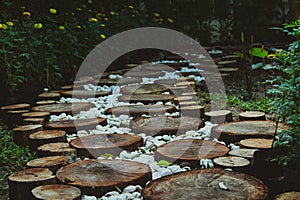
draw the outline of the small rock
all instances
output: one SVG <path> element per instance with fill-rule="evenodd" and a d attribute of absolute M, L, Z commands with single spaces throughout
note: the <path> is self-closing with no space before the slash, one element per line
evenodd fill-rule
<path fill-rule="evenodd" d="M 136 186 L 130 185 L 128 186 L 123 189 L 123 193 L 132 193 L 136 190 Z"/>

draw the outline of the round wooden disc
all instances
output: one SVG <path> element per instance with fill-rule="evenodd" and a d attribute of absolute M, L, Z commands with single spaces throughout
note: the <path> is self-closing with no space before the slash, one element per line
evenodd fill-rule
<path fill-rule="evenodd" d="M 29 146 L 30 144 L 29 139 L 29 135 L 34 132 L 39 131 L 43 129 L 43 125 L 23 125 L 25 126 L 20 126 L 13 129 L 13 139 L 14 143 L 20 146 Z"/>
<path fill-rule="evenodd" d="M 218 64 L 218 65 L 222 65 L 235 64 L 237 63 L 237 60 L 227 60 L 223 61 L 219 61 Z"/>
<path fill-rule="evenodd" d="M 96 134 L 94 135 L 90 135 L 78 138 L 75 139 L 70 142 L 71 147 L 75 148 L 78 152 L 78 156 L 84 156 L 92 158 L 96 158 L 104 154 L 108 153 L 114 155 L 118 155 L 124 150 L 129 151 L 133 151 L 139 149 L 137 148 L 143 145 L 143 141 L 142 137 L 125 134 Z"/>
<path fill-rule="evenodd" d="M 98 92 L 93 92 L 85 90 L 67 90 L 69 91 L 64 91 L 60 94 L 65 97 L 82 98 L 91 98 L 95 97 L 95 98 L 103 96 L 107 96 L 111 94 L 111 92 L 104 91 Z"/>
<path fill-rule="evenodd" d="M 60 98 L 60 93 L 50 92 L 45 92 L 38 95 L 38 97 L 42 99 L 57 100 Z"/>
<path fill-rule="evenodd" d="M 51 171 L 49 169 L 45 168 L 30 168 L 32 169 L 27 169 L 20 171 L 17 172 L 9 176 L 8 178 L 10 181 L 21 182 L 25 182 L 23 183 L 29 182 L 42 181 L 51 179 L 55 179 L 55 177 Z"/>
<path fill-rule="evenodd" d="M 24 124 L 29 125 L 33 124 L 37 124 L 44 125 L 46 122 L 44 118 L 25 118 L 23 119 L 24 123 Z"/>
<path fill-rule="evenodd" d="M 90 159 L 92 160 L 79 161 L 68 165 L 58 170 L 56 174 L 57 178 L 62 182 L 66 182 L 68 179 L 68 184 L 74 186 L 79 187 L 85 195 L 90 195 L 101 196 L 110 191 L 115 190 L 116 187 L 123 189 L 129 185 L 144 185 L 152 178 L 151 171 L 148 165 L 142 163 L 130 161 L 120 160 L 94 160 Z"/>
<path fill-rule="evenodd" d="M 198 130 L 198 129 L 203 127 L 204 123 L 201 119 L 189 117 L 169 117 L 159 116 L 155 117 L 145 118 L 143 117 L 131 122 L 130 126 L 134 133 L 145 133 L 152 136 L 167 134 L 183 134 L 187 131 L 192 130 Z"/>
<path fill-rule="evenodd" d="M 180 109 L 182 116 L 189 116 L 194 117 L 192 116 L 197 117 L 203 119 L 204 117 L 204 111 L 205 107 L 204 106 L 196 105 L 192 105 L 188 106 L 182 106 Z M 181 103 L 180 104 L 181 106 Z"/>
<path fill-rule="evenodd" d="M 214 123 L 218 123 L 229 122 L 233 121 L 232 118 L 232 112 L 229 110 L 217 110 L 215 111 L 207 112 L 206 111 L 204 115 L 206 120 L 211 121 Z"/>
<path fill-rule="evenodd" d="M 136 103 L 141 102 L 146 104 L 149 103 L 155 103 L 160 101 L 163 102 L 173 101 L 175 97 L 174 95 L 156 94 L 145 94 L 143 95 L 123 95 L 118 98 L 119 100 L 119 101 L 123 102 Z"/>
<path fill-rule="evenodd" d="M 194 96 L 179 96 L 175 98 L 175 101 L 178 101 L 180 105 L 180 102 L 185 101 L 191 101 L 195 100 L 196 97 Z"/>
<path fill-rule="evenodd" d="M 27 118 L 36 118 L 45 117 L 49 117 L 50 115 L 50 113 L 48 112 L 30 112 L 22 114 L 22 117 Z"/>
<path fill-rule="evenodd" d="M 275 197 L 275 200 L 300 200 L 300 192 L 292 191 L 291 192 L 287 192 L 280 194 Z"/>
<path fill-rule="evenodd" d="M 36 132 L 35 132 L 29 135 L 29 138 L 33 140 L 40 140 L 51 139 L 60 137 L 64 137 L 66 134 L 66 132 L 61 130 L 44 130 Z"/>
<path fill-rule="evenodd" d="M 237 149 L 229 151 L 229 153 L 228 154 L 232 156 L 244 157 L 245 158 L 252 159 L 253 157 L 255 152 L 259 150 L 257 149 L 252 149 L 240 148 L 242 149 Z"/>
<path fill-rule="evenodd" d="M 243 112 L 239 114 L 239 119 L 242 120 L 265 120 L 265 114 L 264 112 L 254 111 L 245 111 L 247 112 Z"/>
<path fill-rule="evenodd" d="M 232 156 L 225 156 L 223 157 L 214 158 L 213 161 L 213 162 L 219 166 L 232 168 L 239 167 L 244 167 L 250 165 L 250 161 L 248 159 L 240 157 Z"/>
<path fill-rule="evenodd" d="M 250 139 L 245 139 L 240 141 L 240 145 L 246 148 L 265 149 L 270 149 L 272 148 L 273 140 L 274 139 L 270 139 L 254 138 L 248 138 Z"/>
<path fill-rule="evenodd" d="M 143 85 L 138 85 L 128 86 L 121 88 L 121 93 L 124 94 L 155 94 L 165 92 L 169 90 L 168 88 L 162 85 L 156 84 L 141 84 Z"/>
<path fill-rule="evenodd" d="M 16 115 L 21 114 L 27 113 L 30 111 L 28 110 L 8 110 L 7 113 L 10 114 L 18 114 Z"/>
<path fill-rule="evenodd" d="M 36 105 L 45 105 L 57 103 L 56 102 L 55 100 L 41 100 L 43 101 L 38 101 L 37 100 Z"/>
<path fill-rule="evenodd" d="M 43 105 L 37 106 L 32 108 L 33 111 L 44 111 L 49 112 L 52 114 L 68 113 L 69 114 L 73 112 L 77 113 L 78 112 L 82 111 L 86 111 L 95 106 L 93 105 L 95 104 L 87 103 L 58 103 L 60 104 L 55 104 Z"/>
<path fill-rule="evenodd" d="M 69 143 L 57 142 L 53 143 L 49 143 L 42 145 L 37 148 L 38 152 L 37 152 L 39 157 L 50 156 L 60 156 L 60 155 L 72 157 L 70 156 L 73 156 L 75 161 L 76 158 L 76 154 L 77 155 L 76 149 L 72 148 L 70 148 Z"/>
<path fill-rule="evenodd" d="M 50 170 L 55 172 L 59 167 L 69 164 L 68 163 L 68 157 L 66 156 L 50 156 L 46 157 L 43 157 L 32 160 L 26 163 L 27 167 L 34 168 L 51 168 L 55 167 L 55 170 Z"/>
<path fill-rule="evenodd" d="M 212 128 L 212 137 L 219 137 L 219 140 L 232 143 L 237 142 L 243 139 L 250 138 L 273 138 L 273 136 L 275 132 L 275 122 L 271 121 L 242 121 L 238 122 L 233 122 L 219 125 Z M 281 123 L 280 123 L 278 128 L 278 132 L 280 130 L 286 129 L 289 127 L 285 125 Z"/>
<path fill-rule="evenodd" d="M 95 128 L 95 126 L 99 124 L 104 125 L 108 124 L 105 118 L 89 118 L 91 119 L 86 119 L 68 120 L 62 120 L 50 122 L 45 125 L 47 129 L 54 129 L 63 130 L 67 132 L 68 133 L 73 133 L 77 131 L 77 129 L 83 130 L 87 129 L 86 130 Z"/>
<path fill-rule="evenodd" d="M 164 75 L 164 72 L 160 71 L 153 71 L 147 70 L 149 71 L 141 70 L 132 70 L 124 74 L 124 78 L 131 77 L 142 77 L 140 78 L 147 77 L 158 77 Z"/>
<path fill-rule="evenodd" d="M 30 104 L 26 104 L 26 103 L 24 104 L 19 104 L 9 105 L 1 107 L 2 110 L 26 110 L 30 108 Z"/>
<path fill-rule="evenodd" d="M 209 159 L 217 157 L 226 155 L 229 150 L 226 146 L 215 142 L 197 139 L 184 139 L 180 140 L 176 140 L 163 145 L 159 146 L 155 152 L 155 156 L 156 160 L 166 160 L 173 163 L 174 162 L 179 163 L 183 162 L 187 162 L 191 163 L 195 167 L 199 167 L 199 160 L 204 159 Z"/>
<path fill-rule="evenodd" d="M 182 200 L 191 199 L 212 199 L 217 200 L 230 199 L 241 200 L 246 199 L 250 200 L 263 199 L 267 198 L 268 188 L 261 181 L 249 175 L 236 172 L 230 172 L 216 168 L 208 169 L 194 170 L 175 174 L 157 179 L 152 182 L 142 189 L 142 194 L 145 200 L 169 200 L 178 199 Z M 228 189 L 220 189 L 220 183 L 223 183 Z"/>
<path fill-rule="evenodd" d="M 124 114 L 132 116 L 140 116 L 144 114 L 150 115 L 159 114 L 163 114 L 167 112 L 170 113 L 177 111 L 175 106 L 159 105 L 129 105 L 127 106 L 119 106 L 110 108 L 105 111 L 106 114 L 113 114 L 117 116 Z"/>
<path fill-rule="evenodd" d="M 81 190 L 73 186 L 60 184 L 51 184 L 49 185 L 43 185 L 36 187 L 31 191 L 34 197 L 41 200 L 47 200 L 51 199 L 52 200 L 79 200 L 81 195 Z"/>
<path fill-rule="evenodd" d="M 235 72 L 239 70 L 240 69 L 236 68 L 222 67 L 224 68 L 219 68 L 219 71 L 222 72 L 228 72 L 226 73 L 231 72 Z"/>

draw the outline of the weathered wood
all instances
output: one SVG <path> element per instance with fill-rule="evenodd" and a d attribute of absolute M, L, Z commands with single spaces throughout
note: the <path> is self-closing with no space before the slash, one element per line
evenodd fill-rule
<path fill-rule="evenodd" d="M 8 110 L 7 109 L 6 114 L 3 118 L 4 123 L 11 129 L 13 127 L 17 125 L 22 125 L 23 123 L 23 121 L 22 114 L 27 113 L 30 111 L 28 110 Z"/>
<path fill-rule="evenodd" d="M 37 100 L 36 105 L 43 105 L 54 104 L 57 102 L 54 100 L 40 100 L 42 101 L 38 101 Z"/>
<path fill-rule="evenodd" d="M 174 100 L 179 104 L 181 103 L 179 102 L 186 101 L 195 101 L 196 100 L 196 96 L 176 96 Z"/>
<path fill-rule="evenodd" d="M 44 128 L 43 127 L 42 125 L 23 125 L 25 126 L 20 126 L 13 129 L 13 139 L 14 143 L 18 145 L 19 146 L 28 146 L 30 145 L 29 136 L 30 134 L 35 132 L 40 131 Z"/>
<path fill-rule="evenodd" d="M 73 85 L 66 85 L 61 87 L 60 89 L 63 90 L 70 90 L 81 89 L 84 87 L 81 85 L 77 85 L 79 84 L 75 85 L 71 84 Z"/>
<path fill-rule="evenodd" d="M 220 73 L 221 72 L 225 72 L 228 73 L 235 72 L 239 70 L 238 68 L 235 68 L 231 67 L 233 68 L 226 67 L 222 67 L 224 68 L 219 68 Z"/>
<path fill-rule="evenodd" d="M 63 166 L 67 165 L 68 163 L 68 157 L 66 156 L 50 156 L 46 157 L 43 157 L 32 160 L 28 162 L 27 162 L 26 166 L 30 168 L 47 168 L 49 169 L 55 174 L 57 170 Z"/>
<path fill-rule="evenodd" d="M 213 161 L 216 166 L 216 167 L 227 168 L 232 168 L 236 171 L 243 172 L 248 172 L 249 168 L 250 162 L 248 159 L 240 157 L 234 156 L 221 156 L 223 157 L 214 158 Z"/>
<path fill-rule="evenodd" d="M 88 130 L 93 129 L 98 125 L 107 125 L 107 122 L 105 118 L 90 118 L 88 119 L 83 119 L 69 120 L 65 120 L 53 121 L 46 124 L 45 127 L 48 129 L 52 129 L 63 130 L 67 132 L 65 133 L 76 133 L 78 129 L 79 130 Z"/>
<path fill-rule="evenodd" d="M 199 105 L 200 104 L 196 101 L 183 101 L 179 102 L 180 107 L 184 107 L 191 106 Z"/>
<path fill-rule="evenodd" d="M 174 85 L 177 87 L 187 87 L 191 89 L 189 90 L 193 89 L 195 92 L 195 81 L 189 81 L 185 82 L 178 82 Z"/>
<path fill-rule="evenodd" d="M 37 124 L 44 125 L 46 122 L 44 118 L 24 118 L 23 121 L 24 123 L 22 124 L 27 125 L 33 125 Z"/>
<path fill-rule="evenodd" d="M 38 95 L 38 97 L 42 100 L 59 100 L 60 98 L 60 93 L 50 92 L 44 92 Z"/>
<path fill-rule="evenodd" d="M 30 112 L 22 114 L 22 117 L 25 118 L 42 118 L 47 122 L 48 122 L 50 117 L 50 113 L 48 112 Z"/>
<path fill-rule="evenodd" d="M 133 132 L 136 133 L 145 133 L 152 136 L 167 134 L 175 135 L 176 134 L 183 134 L 187 131 L 192 130 L 198 130 L 198 129 L 203 127 L 204 123 L 201 119 L 188 117 L 162 117 L 159 116 L 155 117 L 143 117 L 133 121 L 131 121 L 130 126 Z"/>
<path fill-rule="evenodd" d="M 171 113 L 176 111 L 176 107 L 175 106 L 159 105 L 130 105 L 126 106 L 119 106 L 110 108 L 105 111 L 106 114 L 112 114 L 117 116 L 125 114 L 131 116 L 135 118 L 140 117 L 144 114 L 151 115 L 162 115 L 165 113 Z"/>
<path fill-rule="evenodd" d="M 80 189 L 73 186 L 61 184 L 52 184 L 50 185 L 43 185 L 36 187 L 31 191 L 34 197 L 39 200 L 81 200 L 81 193 Z"/>
<path fill-rule="evenodd" d="M 50 143 L 42 145 L 37 148 L 37 153 L 39 157 L 52 156 L 67 156 L 69 160 L 69 162 L 75 161 L 77 157 L 77 154 L 76 149 L 72 148 L 70 148 L 69 143 L 63 143 L 60 142 L 56 143 Z"/>
<path fill-rule="evenodd" d="M 44 105 L 37 106 L 32 108 L 33 111 L 44 111 L 49 112 L 52 114 L 58 114 L 56 115 L 63 113 L 71 114 L 73 113 L 75 114 L 80 112 L 81 111 L 86 111 L 94 107 L 94 104 L 88 103 L 60 103 L 56 104 Z"/>
<path fill-rule="evenodd" d="M 147 104 L 155 103 L 160 101 L 165 103 L 169 101 L 174 101 L 175 96 L 174 95 L 156 94 L 146 94 L 142 95 L 123 95 L 118 98 L 119 101 L 123 102 L 136 103 L 141 102 Z"/>
<path fill-rule="evenodd" d="M 264 112 L 254 111 L 245 111 L 247 112 L 243 112 L 239 114 L 239 119 L 240 121 L 251 120 L 266 120 L 266 117 Z"/>
<path fill-rule="evenodd" d="M 94 134 L 96 135 L 91 135 L 78 138 L 75 139 L 70 142 L 70 146 L 76 149 L 78 153 L 78 156 L 83 156 L 91 158 L 96 158 L 102 155 L 107 153 L 110 154 L 117 156 L 124 150 L 129 151 L 133 151 L 139 149 L 137 148 L 143 145 L 143 141 L 142 137 L 125 134 Z"/>
<path fill-rule="evenodd" d="M 221 65 L 228 65 L 237 64 L 237 60 L 222 60 L 224 61 L 220 61 L 216 64 Z"/>
<path fill-rule="evenodd" d="M 154 71 L 138 70 L 131 70 L 133 71 L 129 71 L 125 73 L 123 77 L 125 78 L 132 77 L 142 77 L 140 78 L 147 77 L 156 77 L 156 78 L 165 74 L 164 72 L 160 71 Z"/>
<path fill-rule="evenodd" d="M 250 138 L 273 138 L 275 131 L 275 122 L 271 121 L 242 121 L 240 122 L 233 122 L 225 124 L 222 124 L 212 128 L 212 137 L 214 137 L 218 138 L 222 141 L 229 142 L 227 143 L 232 143 L 237 142 L 243 139 Z M 289 128 L 285 125 L 283 123 L 279 123 L 278 131 Z"/>
<path fill-rule="evenodd" d="M 67 91 L 68 90 L 64 91 L 60 94 L 64 97 L 81 98 L 79 99 L 84 98 L 96 98 L 104 96 L 107 96 L 111 94 L 111 92 L 107 91 L 93 92 L 85 90 L 69 90 Z"/>
<path fill-rule="evenodd" d="M 280 194 L 276 195 L 275 199 L 273 200 L 299 200 L 300 198 L 300 192 L 294 191 L 290 191 L 292 192 L 287 192 Z"/>
<path fill-rule="evenodd" d="M 205 112 L 204 116 L 207 121 L 211 121 L 212 123 L 216 123 L 218 124 L 226 122 L 231 122 L 233 121 L 232 116 L 232 112 L 229 110 L 215 110 L 217 111 Z"/>
<path fill-rule="evenodd" d="M 30 109 L 30 104 L 24 103 L 22 104 L 17 104 L 9 105 L 1 107 L 1 110 L 7 111 L 10 110 L 26 110 Z"/>
<path fill-rule="evenodd" d="M 181 140 L 177 140 L 167 143 L 163 145 L 159 146 L 155 152 L 155 157 L 157 161 L 162 160 L 166 160 L 170 162 L 179 164 L 183 162 L 188 162 L 194 168 L 200 168 L 200 159 L 210 159 L 226 155 L 229 150 L 226 146 L 215 142 L 197 139 L 183 139 Z"/>
<path fill-rule="evenodd" d="M 68 183 L 70 185 L 80 188 L 83 193 L 87 195 L 101 196 L 108 192 L 116 189 L 116 187 L 122 190 L 129 185 L 145 185 L 151 178 L 151 171 L 148 165 L 142 163 L 130 161 L 120 160 L 105 160 L 90 160 L 80 161 L 73 163 L 61 168 L 57 171 L 56 175 L 59 181 Z"/>
<path fill-rule="evenodd" d="M 239 142 L 241 146 L 246 148 L 263 149 L 270 149 L 272 148 L 273 140 L 273 139 L 256 138 L 248 138 L 250 139 L 246 139 L 242 140 Z"/>
<path fill-rule="evenodd" d="M 229 151 L 229 153 L 228 154 L 232 156 L 236 156 L 250 159 L 253 159 L 254 154 L 257 150 L 258 152 L 258 149 L 254 149 L 240 148 L 242 149 L 237 149 Z"/>
<path fill-rule="evenodd" d="M 128 86 L 121 88 L 121 93 L 123 94 L 127 94 L 132 95 L 132 94 L 136 95 L 147 94 L 155 94 L 165 92 L 169 90 L 168 88 L 162 85 L 156 84 L 143 84 L 141 85 L 136 85 Z"/>
<path fill-rule="evenodd" d="M 77 78 L 74 82 L 74 85 L 79 85 L 83 84 L 92 83 L 94 80 L 94 78 L 90 76 L 85 76 Z"/>
<path fill-rule="evenodd" d="M 102 79 L 102 78 L 99 80 L 95 80 L 95 84 L 100 85 L 106 85 L 110 86 L 115 85 L 126 85 L 135 83 L 139 83 L 142 82 L 142 78 L 134 77 L 133 78 L 129 78 L 113 79 Z"/>
<path fill-rule="evenodd" d="M 32 151 L 36 151 L 38 147 L 44 144 L 50 143 L 61 142 L 66 142 L 66 132 L 61 130 L 41 130 L 43 131 L 38 131 L 33 133 L 29 135 L 29 140 L 30 148 Z"/>
<path fill-rule="evenodd" d="M 231 199 L 240 200 L 247 199 L 249 200 L 266 199 L 268 192 L 268 188 L 259 180 L 249 175 L 236 172 L 229 172 L 225 170 L 215 168 L 213 169 L 206 169 L 196 170 L 175 174 L 158 179 L 151 182 L 142 190 L 142 194 L 145 200 L 169 200 L 178 199 L 182 200 L 191 199 L 212 199 L 216 200 Z M 221 188 L 222 184 L 226 187 Z"/>
<path fill-rule="evenodd" d="M 181 115 L 184 116 L 197 117 L 203 119 L 204 117 L 204 111 L 205 107 L 204 106 L 196 105 L 193 105 L 189 106 L 184 106 L 180 107 Z M 180 104 L 181 106 L 181 102 L 179 102 Z"/>
<path fill-rule="evenodd" d="M 179 81 L 175 79 L 157 79 L 159 80 L 155 80 L 154 83 L 156 84 L 163 85 L 167 87 L 173 86 Z"/>
<path fill-rule="evenodd" d="M 55 177 L 51 171 L 49 169 L 45 168 L 30 168 L 32 169 L 28 169 L 17 172 L 13 174 L 8 177 L 9 189 L 9 198 L 12 200 L 17 200 L 34 199 L 33 194 L 32 196 L 31 190 L 37 186 L 45 184 L 52 184 L 56 183 L 56 181 Z"/>

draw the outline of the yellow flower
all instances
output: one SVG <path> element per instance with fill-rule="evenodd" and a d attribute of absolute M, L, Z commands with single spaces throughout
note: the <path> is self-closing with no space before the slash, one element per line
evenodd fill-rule
<path fill-rule="evenodd" d="M 168 22 L 173 23 L 175 21 L 173 19 L 169 18 L 167 18 Z"/>
<path fill-rule="evenodd" d="M 103 24 L 100 24 L 101 27 L 105 27 L 106 25 L 102 23 Z"/>
<path fill-rule="evenodd" d="M 112 11 L 109 13 L 112 15 L 116 15 L 116 13 Z"/>
<path fill-rule="evenodd" d="M 161 15 L 158 13 L 154 13 L 154 16 L 159 17 Z"/>
<path fill-rule="evenodd" d="M 22 13 L 24 17 L 25 16 L 31 16 L 31 13 L 26 11 Z"/>
<path fill-rule="evenodd" d="M 103 39 L 105 39 L 107 37 L 103 34 L 102 34 L 99 36 Z"/>
<path fill-rule="evenodd" d="M 81 25 L 77 25 L 76 27 L 77 29 L 81 29 L 82 28 Z"/>
<path fill-rule="evenodd" d="M 50 8 L 49 11 L 50 13 L 55 14 L 57 13 L 57 10 L 53 8 Z"/>
<path fill-rule="evenodd" d="M 77 11 L 81 11 L 83 9 L 79 8 L 76 8 Z"/>
<path fill-rule="evenodd" d="M 134 7 L 130 5 L 129 4 L 128 8 L 133 9 Z"/>
<path fill-rule="evenodd" d="M 106 21 L 108 21 L 108 18 L 106 17 L 103 19 Z"/>
<path fill-rule="evenodd" d="M 14 23 L 10 21 L 6 22 L 7 26 L 11 26 L 10 27 L 14 26 Z"/>
<path fill-rule="evenodd" d="M 35 23 L 34 26 L 35 28 L 40 29 L 43 27 L 42 23 Z"/>
<path fill-rule="evenodd" d="M 275 53 L 276 55 L 280 53 L 280 52 L 284 50 L 281 49 L 279 49 L 275 51 Z"/>
<path fill-rule="evenodd" d="M 65 30 L 65 27 L 61 25 L 62 26 L 57 27 L 61 30 Z"/>
<path fill-rule="evenodd" d="M 95 22 L 99 21 L 98 20 L 97 18 L 90 18 L 90 21 Z"/>
<path fill-rule="evenodd" d="M 2 27 L 5 31 L 8 27 L 6 24 L 2 24 Z"/>
<path fill-rule="evenodd" d="M 266 57 L 269 59 L 273 59 L 277 56 L 274 54 L 270 54 Z"/>

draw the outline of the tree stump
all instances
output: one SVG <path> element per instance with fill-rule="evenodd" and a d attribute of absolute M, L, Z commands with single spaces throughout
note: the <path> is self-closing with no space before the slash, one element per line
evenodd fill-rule
<path fill-rule="evenodd" d="M 44 144 L 50 143 L 61 142 L 66 142 L 66 132 L 61 130 L 44 130 L 36 132 L 35 132 L 29 135 L 30 144 L 30 148 L 32 151 L 36 151 L 38 147 Z"/>
<path fill-rule="evenodd" d="M 178 81 L 175 79 L 159 79 L 154 81 L 155 84 L 164 85 L 165 87 L 169 87 L 173 86 L 174 88 L 174 86 Z"/>
<path fill-rule="evenodd" d="M 252 111 L 245 111 L 247 112 L 243 112 L 239 114 L 239 119 L 240 121 L 251 120 L 266 120 L 266 117 L 264 112 Z"/>
<path fill-rule="evenodd" d="M 187 162 L 194 168 L 200 168 L 200 159 L 210 159 L 226 155 L 229 150 L 226 146 L 218 143 L 209 141 L 197 139 L 184 139 L 180 140 L 176 140 L 163 145 L 159 146 L 155 152 L 155 157 L 157 161 L 162 160 L 166 160 L 170 162 L 179 164 L 183 162 Z"/>
<path fill-rule="evenodd" d="M 180 107 L 187 107 L 192 106 L 199 105 L 197 101 L 181 101 L 183 102 L 179 102 Z"/>
<path fill-rule="evenodd" d="M 107 123 L 106 119 L 104 118 L 90 118 L 88 119 L 67 120 L 62 120 L 50 122 L 45 125 L 46 128 L 49 129 L 53 129 L 62 130 L 66 131 L 67 134 L 76 133 L 78 129 L 79 130 L 89 130 L 93 129 L 98 125 L 106 125 Z"/>
<path fill-rule="evenodd" d="M 254 154 L 257 150 L 258 152 L 258 149 L 252 149 L 240 148 L 242 149 L 237 149 L 229 151 L 229 153 L 228 154 L 232 156 L 243 157 L 243 158 L 247 158 L 252 160 L 254 156 Z"/>
<path fill-rule="evenodd" d="M 273 139 L 256 138 L 248 138 L 250 139 L 246 139 L 242 140 L 239 142 L 241 146 L 246 148 L 263 149 L 270 149 L 272 148 L 273 140 Z"/>
<path fill-rule="evenodd" d="M 21 146 L 28 146 L 30 145 L 29 136 L 30 134 L 35 132 L 40 131 L 44 128 L 43 127 L 42 125 L 23 125 L 25 126 L 20 126 L 13 129 L 13 140 L 16 145 Z"/>
<path fill-rule="evenodd" d="M 23 123 L 23 121 L 22 114 L 27 113 L 30 111 L 28 110 L 8 110 L 6 113 L 6 117 L 5 115 L 3 119 L 5 124 L 10 128 L 11 128 L 17 125 L 22 125 Z"/>
<path fill-rule="evenodd" d="M 132 70 L 134 71 L 130 71 L 126 73 L 125 73 L 123 77 L 125 78 L 134 77 L 134 78 L 137 77 L 143 78 L 144 77 L 150 77 L 148 78 L 154 77 L 156 78 L 165 74 L 164 72 L 160 71 L 153 71 L 137 70 Z"/>
<path fill-rule="evenodd" d="M 9 105 L 1 107 L 1 110 L 5 111 L 14 110 L 29 110 L 30 108 L 30 104 L 24 103 L 23 104 L 19 104 Z"/>
<path fill-rule="evenodd" d="M 204 127 L 204 123 L 201 119 L 188 117 L 162 117 L 158 116 L 156 117 L 143 117 L 133 121 L 131 121 L 130 126 L 130 127 L 134 133 L 145 133 L 148 135 L 154 136 L 168 134 L 174 135 L 177 134 L 183 134 L 188 131 L 191 130 L 197 130 L 200 128 Z"/>
<path fill-rule="evenodd" d="M 45 168 L 30 168 L 32 169 L 28 169 L 17 172 L 13 174 L 8 177 L 9 189 L 9 196 L 11 200 L 17 200 L 34 199 L 33 195 L 32 195 L 31 191 L 34 187 L 45 184 L 52 184 L 56 183 L 56 181 L 55 177 L 51 171 L 49 169 Z"/>
<path fill-rule="evenodd" d="M 111 154 L 116 156 L 120 154 L 123 150 L 129 151 L 133 151 L 139 149 L 137 148 L 143 145 L 143 141 L 142 137 L 125 134 L 94 134 L 96 135 L 91 135 L 77 138 L 73 140 L 70 142 L 70 146 L 76 149 L 77 151 L 78 156 L 83 156 L 91 158 L 96 158 L 106 153 Z"/>
<path fill-rule="evenodd" d="M 168 88 L 162 85 L 156 84 L 143 84 L 141 85 L 136 85 L 128 86 L 121 88 L 120 92 L 123 94 L 127 94 L 132 95 L 132 94 L 136 95 L 147 94 L 158 94 L 165 92 L 169 90 Z"/>
<path fill-rule="evenodd" d="M 55 200 L 66 200 L 64 199 L 73 200 L 81 200 L 81 190 L 73 186 L 60 184 L 52 184 L 50 185 L 43 185 L 36 187 L 31 191 L 34 197 L 39 200 L 50 200 L 48 199 Z"/>
<path fill-rule="evenodd" d="M 43 118 L 45 122 L 48 122 L 50 117 L 50 113 L 48 112 L 30 112 L 22 114 L 22 117 L 25 118 Z"/>
<path fill-rule="evenodd" d="M 26 125 L 38 125 L 38 124 L 40 125 L 44 125 L 46 123 L 44 118 L 24 118 L 23 120 L 23 124 Z"/>
<path fill-rule="evenodd" d="M 233 121 L 232 116 L 232 112 L 229 110 L 216 110 L 218 111 L 205 112 L 204 116 L 207 121 L 212 121 L 210 122 L 218 124 L 226 122 L 231 122 Z"/>
<path fill-rule="evenodd" d="M 112 93 L 107 91 L 95 92 L 84 90 L 67 90 L 69 91 L 64 91 L 60 94 L 64 97 L 81 98 L 79 99 L 86 98 L 96 98 L 104 96 L 107 96 L 111 94 Z"/>
<path fill-rule="evenodd" d="M 194 92 L 195 90 L 195 81 L 188 81 L 184 82 L 178 82 L 174 85 L 177 87 L 183 87 L 192 88 Z"/>
<path fill-rule="evenodd" d="M 32 108 L 33 111 L 44 111 L 49 112 L 52 114 L 58 115 L 62 113 L 72 114 L 72 113 L 76 114 L 80 112 L 81 111 L 86 111 L 94 107 L 94 104 L 88 103 L 59 103 L 57 104 L 43 105 L 37 106 Z"/>
<path fill-rule="evenodd" d="M 49 169 L 55 174 L 57 170 L 63 166 L 64 166 L 68 164 L 68 157 L 66 156 L 51 156 L 47 157 L 43 157 L 32 160 L 28 162 L 27 162 L 26 166 L 30 168 L 47 168 Z"/>
<path fill-rule="evenodd" d="M 174 100 L 179 104 L 181 103 L 179 102 L 186 101 L 195 101 L 196 100 L 196 96 L 176 96 L 176 98 Z"/>
<path fill-rule="evenodd" d="M 112 191 L 116 189 L 116 187 L 122 190 L 129 185 L 140 185 L 142 186 L 146 184 L 146 182 L 150 181 L 152 176 L 151 171 L 148 165 L 142 163 L 130 161 L 120 160 L 107 160 L 91 160 L 79 161 L 68 165 L 58 170 L 56 174 L 57 178 L 62 182 L 80 188 L 83 193 L 87 195 L 93 195 L 98 197 L 103 195 L 109 191 Z"/>
<path fill-rule="evenodd" d="M 299 200 L 300 198 L 300 192 L 292 191 L 291 192 L 287 192 L 280 194 L 277 195 L 274 200 Z"/>
<path fill-rule="evenodd" d="M 230 199 L 241 200 L 246 199 L 251 200 L 262 199 L 266 199 L 268 192 L 268 188 L 259 180 L 249 175 L 236 172 L 230 172 L 216 168 L 208 169 L 194 170 L 163 177 L 155 180 L 142 189 L 142 194 L 145 200 L 168 200 L 179 199 L 183 200 L 190 199 L 212 199 L 217 200 Z"/>
<path fill-rule="evenodd" d="M 112 114 L 118 116 L 123 115 L 123 114 L 131 116 L 135 118 L 140 117 L 144 114 L 149 115 L 163 115 L 166 113 L 171 113 L 176 111 L 176 107 L 175 106 L 159 105 L 129 105 L 127 106 L 119 106 L 110 108 L 105 111 L 106 114 Z"/>
<path fill-rule="evenodd" d="M 69 143 L 63 143 L 60 142 L 56 143 L 50 143 L 42 145 L 37 148 L 38 151 L 37 152 L 38 157 L 57 156 L 67 156 L 69 161 L 68 161 L 69 163 L 74 162 L 76 161 L 77 155 L 76 149 L 72 148 L 70 148 Z"/>
<path fill-rule="evenodd" d="M 40 100 L 42 101 L 38 101 L 37 100 L 36 105 L 45 105 L 54 104 L 57 102 L 54 100 Z"/>
<path fill-rule="evenodd" d="M 212 128 L 212 135 L 210 136 L 215 137 L 220 139 L 218 140 L 224 141 L 230 143 L 234 143 L 239 141 L 243 139 L 252 138 L 272 138 L 274 137 L 275 129 L 275 122 L 271 121 L 241 121 L 239 122 L 233 122 L 225 124 L 222 124 Z M 278 132 L 280 130 L 286 129 L 289 127 L 285 125 L 281 123 L 280 123 L 278 128 Z"/>
<path fill-rule="evenodd" d="M 123 95 L 118 98 L 119 101 L 122 102 L 136 103 L 141 102 L 145 104 L 149 104 L 158 102 L 160 101 L 164 103 L 171 101 L 174 101 L 175 96 L 174 95 L 156 94 L 145 94 L 143 95 Z"/>
<path fill-rule="evenodd" d="M 45 92 L 38 95 L 38 97 L 42 100 L 54 100 L 56 101 L 60 99 L 60 93 L 50 92 Z"/>
<path fill-rule="evenodd" d="M 181 114 L 183 116 L 197 117 L 203 119 L 204 117 L 204 111 L 205 107 L 204 106 L 196 105 L 193 105 L 189 106 L 184 106 L 180 108 Z"/>
<path fill-rule="evenodd" d="M 249 168 L 250 162 L 248 159 L 240 157 L 234 156 L 225 156 L 221 157 L 215 158 L 213 160 L 214 164 L 218 167 L 225 168 L 232 168 L 236 171 L 243 172 L 245 173 L 249 171 Z"/>

